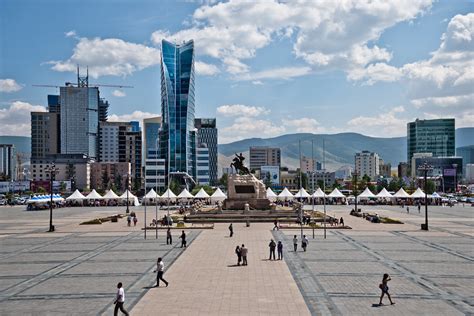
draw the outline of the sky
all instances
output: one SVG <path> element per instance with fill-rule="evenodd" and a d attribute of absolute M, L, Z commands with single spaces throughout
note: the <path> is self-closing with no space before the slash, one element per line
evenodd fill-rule
<path fill-rule="evenodd" d="M 196 117 L 217 117 L 220 144 L 252 137 L 266 138 L 297 132 L 324 133 L 356 132 L 371 136 L 384 137 L 406 136 L 406 125 L 409 120 L 456 117 L 456 127 L 474 127 L 474 1 L 460 0 L 441 1 L 421 0 L 227 1 L 77 0 L 0 0 L 0 135 L 30 136 L 30 111 L 46 111 L 47 94 L 58 94 L 57 88 L 31 86 L 35 84 L 59 85 L 76 80 L 76 66 L 80 65 L 83 75 L 88 65 L 91 83 L 134 86 L 131 88 L 100 88 L 101 96 L 110 101 L 109 120 L 138 120 L 160 114 L 160 47 L 162 39 L 179 42 L 193 39 L 195 43 L 196 95 Z"/>

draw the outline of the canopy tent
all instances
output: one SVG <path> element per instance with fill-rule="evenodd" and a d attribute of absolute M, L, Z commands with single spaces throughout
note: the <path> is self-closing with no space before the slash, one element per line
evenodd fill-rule
<path fill-rule="evenodd" d="M 51 201 L 51 195 L 41 195 L 37 196 L 34 196 L 27 201 L 27 204 L 40 203 L 47 203 Z M 63 199 L 59 194 L 53 194 L 52 196 L 53 202 L 60 202 L 64 201 L 64 197 Z"/>
<path fill-rule="evenodd" d="M 194 198 L 194 196 L 185 188 L 177 197 L 177 198 L 182 199 L 187 199 Z"/>
<path fill-rule="evenodd" d="M 145 200 L 149 200 L 152 201 L 160 197 L 154 189 L 153 188 L 149 190 L 149 191 L 144 197 Z"/>
<path fill-rule="evenodd" d="M 97 193 L 95 189 L 93 189 L 86 197 L 87 200 L 100 200 L 104 198 L 99 194 Z"/>
<path fill-rule="evenodd" d="M 328 197 L 339 198 L 346 198 L 336 187 L 328 196 Z"/>
<path fill-rule="evenodd" d="M 137 197 L 134 194 L 128 190 L 124 192 L 119 198 L 125 200 L 127 199 L 127 195 L 129 200 L 135 200 L 133 199 Z M 128 196 L 127 194 L 128 191 Z"/>
<path fill-rule="evenodd" d="M 76 189 L 70 196 L 65 199 L 68 201 L 81 201 L 85 199 L 85 197 L 80 191 Z"/>
<path fill-rule="evenodd" d="M 296 198 L 306 198 L 310 197 L 310 196 L 307 191 L 303 188 L 299 188 L 301 189 L 293 196 Z"/>
<path fill-rule="evenodd" d="M 372 193 L 368 187 L 366 187 L 366 188 L 362 193 L 357 196 L 357 198 L 375 198 L 376 196 Z"/>
<path fill-rule="evenodd" d="M 393 197 L 398 198 L 408 198 L 411 196 L 402 188 L 400 188 L 393 196 Z"/>
<path fill-rule="evenodd" d="M 292 193 L 285 187 L 281 193 L 280 191 L 280 194 L 278 196 L 279 199 L 292 199 L 294 197 Z"/>
<path fill-rule="evenodd" d="M 412 195 L 411 193 L 411 198 L 423 198 L 425 197 L 425 193 L 419 188 L 417 188 L 417 189 Z"/>
<path fill-rule="evenodd" d="M 431 198 L 439 199 L 442 198 L 437 192 L 434 192 L 431 196 Z"/>
<path fill-rule="evenodd" d="M 194 197 L 195 198 L 208 198 L 210 197 L 207 193 L 202 187 L 196 194 Z"/>
<path fill-rule="evenodd" d="M 393 196 L 384 188 L 375 196 L 378 198 L 392 198 Z"/>
<path fill-rule="evenodd" d="M 217 188 L 215 192 L 211 195 L 211 200 L 214 201 L 222 201 L 226 199 L 227 197 L 221 190 L 220 188 Z"/>
<path fill-rule="evenodd" d="M 270 187 L 268 187 L 266 191 L 266 195 L 267 199 L 271 200 L 272 201 L 276 200 L 277 196 L 278 195 L 274 193 Z"/>
<path fill-rule="evenodd" d="M 318 198 L 322 198 L 328 196 L 320 189 L 322 188 L 318 188 L 312 195 L 312 197 Z"/>
<path fill-rule="evenodd" d="M 103 199 L 108 200 L 119 199 L 119 197 L 113 190 L 109 190 L 103 197 Z"/>
<path fill-rule="evenodd" d="M 168 200 L 172 200 L 176 199 L 176 196 L 170 188 L 168 188 L 161 196 L 160 198 L 163 199 Z"/>

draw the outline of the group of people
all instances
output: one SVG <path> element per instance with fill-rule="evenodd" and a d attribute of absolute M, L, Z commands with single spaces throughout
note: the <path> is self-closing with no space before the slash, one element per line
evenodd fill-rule
<path fill-rule="evenodd" d="M 138 221 L 136 214 L 133 212 L 131 213 L 127 216 L 127 223 L 128 227 L 130 227 L 132 222 L 132 220 L 135 227 Z"/>
<path fill-rule="evenodd" d="M 248 264 L 247 260 L 248 250 L 243 243 L 241 246 L 237 245 L 235 252 L 237 256 L 237 265 L 240 266 L 240 265 L 247 266 Z"/>

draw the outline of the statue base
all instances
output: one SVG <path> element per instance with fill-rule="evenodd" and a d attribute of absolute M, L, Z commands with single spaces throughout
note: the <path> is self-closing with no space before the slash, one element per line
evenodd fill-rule
<path fill-rule="evenodd" d="M 249 204 L 250 209 L 267 210 L 270 208 L 270 201 L 267 199 L 238 199 L 240 198 L 233 199 L 229 199 L 229 198 L 224 201 L 224 208 L 228 210 L 245 210 L 245 204 Z"/>
<path fill-rule="evenodd" d="M 266 192 L 265 185 L 252 174 L 241 175 L 237 174 L 231 174 L 228 178 L 228 197 L 224 202 L 224 208 L 228 210 L 245 210 L 245 204 L 249 204 L 250 209 L 268 210 L 270 206 L 270 202 L 266 197 Z"/>

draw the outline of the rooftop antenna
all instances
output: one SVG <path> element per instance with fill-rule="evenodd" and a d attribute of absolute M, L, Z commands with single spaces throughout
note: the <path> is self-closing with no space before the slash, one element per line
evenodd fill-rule
<path fill-rule="evenodd" d="M 77 86 L 80 87 L 87 87 L 89 86 L 88 81 L 88 66 L 87 69 L 86 76 L 81 78 L 80 73 L 79 65 L 77 65 L 77 76 L 78 82 Z"/>

